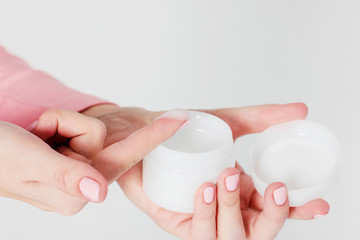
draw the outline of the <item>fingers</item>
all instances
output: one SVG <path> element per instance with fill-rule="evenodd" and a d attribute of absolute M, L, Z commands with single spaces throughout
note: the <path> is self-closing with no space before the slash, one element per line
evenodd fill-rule
<path fill-rule="evenodd" d="M 289 217 L 293 219 L 308 220 L 323 216 L 329 213 L 330 208 L 329 204 L 324 200 L 320 199 L 316 199 L 316 200 L 311 201 L 302 206 L 298 207 L 294 207 L 290 208 L 290 210 Z"/>
<path fill-rule="evenodd" d="M 92 157 L 99 153 L 102 149 L 106 131 L 105 125 L 100 121 L 94 118 L 83 115 L 76 112 L 63 110 L 57 110 L 49 110 L 41 115 L 38 122 L 31 131 L 33 133 L 45 141 L 49 138 L 57 135 L 70 140 L 69 144 L 72 150 L 88 158 Z"/>
<path fill-rule="evenodd" d="M 192 220 L 190 235 L 191 233 L 191 239 L 198 240 L 213 240 L 217 239 L 216 228 L 216 192 L 214 184 L 209 182 L 201 185 L 195 194 L 194 205 L 194 214 Z"/>
<path fill-rule="evenodd" d="M 218 234 L 220 239 L 245 239 L 246 234 L 243 226 L 243 222 L 240 205 L 240 186 L 239 182 L 240 178 L 240 172 L 235 168 L 228 168 L 221 173 L 218 179 L 217 185 L 218 197 L 218 207 L 217 222 Z"/>
<path fill-rule="evenodd" d="M 30 182 L 36 180 L 73 196 L 95 202 L 101 202 L 105 199 L 107 192 L 107 186 L 108 184 L 105 178 L 94 168 L 86 163 L 69 158 L 64 156 L 50 148 L 44 143 L 47 147 L 33 154 L 31 163 L 28 168 L 28 174 L 26 177 Z"/>
<path fill-rule="evenodd" d="M 263 211 L 259 215 L 255 221 L 253 221 L 253 226 L 250 226 L 250 230 L 254 239 L 263 240 L 274 239 L 282 227 L 289 214 L 289 203 L 287 194 L 287 190 L 285 185 L 281 183 L 274 183 L 269 185 L 265 192 L 264 198 L 264 202 Z"/>
<path fill-rule="evenodd" d="M 321 199 L 317 199 L 309 202 L 302 206 L 296 207 L 290 207 L 289 213 L 288 217 L 292 219 L 303 220 L 310 220 L 328 214 L 330 207 L 328 203 L 325 200 Z M 258 211 L 262 211 L 264 204 L 264 199 L 261 195 L 256 192 L 252 195 L 250 206 L 250 207 Z"/>
<path fill-rule="evenodd" d="M 8 124 L 6 129 L 2 129 L 3 136 L 7 136 L 5 141 L 1 141 L 1 145 L 4 149 L 1 153 L 1 159 L 5 161 L 1 170 L 1 189 L 6 191 L 24 201 L 39 201 L 46 205 L 50 205 L 59 199 L 53 197 L 52 190 L 57 191 L 81 200 L 97 202 L 103 201 L 107 192 L 107 181 L 97 170 L 85 163 L 68 158 L 57 152 L 51 148 L 41 139 L 19 127 L 14 125 Z M 40 183 L 47 186 L 50 190 L 43 191 L 39 196 L 38 190 L 33 189 L 34 183 Z"/>
<path fill-rule="evenodd" d="M 62 215 L 69 216 L 73 215 L 77 213 L 86 205 L 88 201 L 80 198 L 78 198 L 63 192 L 49 185 L 39 182 L 26 182 L 22 187 L 22 195 L 14 197 L 15 198 L 33 205 L 38 208 L 43 209 L 41 210 L 56 212 Z"/>
<path fill-rule="evenodd" d="M 136 131 L 125 139 L 119 142 L 113 144 L 104 149 L 94 160 L 93 165 L 97 169 L 111 182 L 118 178 L 121 174 L 143 159 L 146 155 L 158 145 L 173 135 L 189 118 L 188 112 L 181 110 L 175 110 L 167 112 L 150 124 Z"/>
<path fill-rule="evenodd" d="M 305 119 L 308 113 L 308 109 L 306 105 L 302 103 L 293 103 L 281 105 L 275 104 L 254 106 L 239 108 L 234 108 L 211 110 L 206 110 L 203 112 L 207 112 L 219 117 L 229 124 L 232 130 L 234 138 L 235 139 L 243 135 L 253 133 L 260 132 L 273 125 L 276 124 L 288 121 L 300 119 Z"/>
<path fill-rule="evenodd" d="M 90 159 L 88 159 L 80 154 L 79 154 L 75 152 L 70 148 L 66 146 L 62 145 L 57 148 L 56 147 L 56 151 L 69 158 L 70 158 L 89 164 L 91 164 L 92 160 Z"/>

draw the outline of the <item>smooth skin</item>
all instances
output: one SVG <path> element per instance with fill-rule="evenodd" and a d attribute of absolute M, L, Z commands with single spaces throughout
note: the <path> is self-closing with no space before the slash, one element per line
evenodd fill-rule
<path fill-rule="evenodd" d="M 145 154 L 176 132 L 187 119 L 160 118 L 134 132 L 124 140 L 112 144 L 103 149 L 103 145 L 106 134 L 106 128 L 103 122 L 76 112 L 61 110 L 49 110 L 40 116 L 39 120 L 29 127 L 31 132 L 10 123 L 0 122 L 0 130 L 1 134 L 0 141 L 0 196 L 11 198 L 29 203 L 43 210 L 57 212 L 63 215 L 72 215 L 78 212 L 90 201 L 98 203 L 103 201 L 107 195 L 108 182 L 101 172 L 91 165 L 93 158 L 97 156 L 112 156 L 108 159 L 116 159 L 111 154 L 115 153 L 122 158 L 116 157 L 117 162 L 109 164 L 113 167 L 116 166 L 116 177 L 141 160 L 143 156 L 138 153 Z M 107 172 L 107 176 L 111 176 L 111 172 Z M 104 172 L 105 167 L 99 169 Z"/>
<path fill-rule="evenodd" d="M 40 129 L 46 128 L 46 134 L 43 134 L 44 139 L 39 138 L 27 131 L 15 125 L 4 122 L 0 122 L 0 130 L 1 134 L 0 143 L 1 147 L 0 152 L 0 160 L 1 164 L 0 173 L 0 195 L 5 197 L 17 199 L 31 204 L 43 210 L 59 212 L 65 215 L 69 215 L 75 213 L 75 209 L 81 207 L 89 200 L 82 193 L 79 187 L 80 182 L 85 178 L 85 180 L 95 181 L 100 185 L 97 202 L 103 201 L 107 192 L 107 181 L 99 171 L 87 164 L 67 157 L 56 151 L 42 140 L 56 141 L 60 139 L 60 134 L 71 139 L 69 145 L 86 156 L 94 155 L 101 151 L 106 131 L 103 123 L 95 119 L 73 112 L 52 110 L 43 114 L 40 118 L 38 123 L 34 123 L 32 127 L 36 133 Z M 49 139 L 52 135 L 56 139 Z M 59 136 L 55 135 L 59 131 Z"/>
<path fill-rule="evenodd" d="M 211 183 L 205 183 L 199 187 L 194 199 L 195 207 L 194 214 L 185 214 L 168 211 L 158 206 L 149 200 L 142 189 L 142 165 L 140 161 L 125 173 L 121 171 L 111 171 L 110 175 L 105 171 L 101 170 L 104 163 L 110 169 L 116 169 L 119 155 L 109 153 L 96 158 L 92 163 L 106 177 L 109 183 L 116 180 L 124 192 L 131 201 L 154 220 L 161 228 L 183 239 L 203 240 L 214 239 L 273 239 L 281 228 L 286 218 L 300 219 L 304 220 L 311 219 L 315 216 L 328 214 L 329 206 L 327 202 L 320 199 L 312 201 L 303 206 L 294 208 L 288 206 L 286 187 L 281 183 L 273 183 L 267 188 L 264 199 L 257 193 L 250 178 L 238 164 L 233 168 L 227 169 L 220 174 L 215 190 L 215 185 Z M 219 117 L 228 123 L 233 132 L 234 140 L 244 135 L 260 132 L 277 123 L 306 118 L 308 111 L 307 107 L 302 102 L 282 105 L 265 105 L 249 107 L 211 110 L 201 110 Z M 105 124 L 107 131 L 104 147 L 125 139 L 134 132 L 146 126 L 159 116 L 163 112 L 151 112 L 138 108 L 121 108 L 117 106 L 104 104 L 92 107 L 84 111 L 83 114 L 97 118 Z M 226 188 L 227 177 L 232 177 L 231 186 L 231 191 Z M 234 183 L 235 174 L 239 174 L 238 183 Z M 140 153 L 137 159 L 144 157 L 144 152 Z M 210 198 L 213 191 L 213 199 Z M 110 165 L 114 163 L 114 168 Z"/>

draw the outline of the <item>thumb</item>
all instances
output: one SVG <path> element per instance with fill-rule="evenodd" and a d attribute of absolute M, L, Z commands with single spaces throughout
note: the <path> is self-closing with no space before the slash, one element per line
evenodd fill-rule
<path fill-rule="evenodd" d="M 107 147 L 94 159 L 93 166 L 103 174 L 109 182 L 116 180 L 124 172 L 140 161 L 151 151 L 158 145 L 170 137 L 188 121 L 190 117 L 188 113 L 184 110 L 174 110 L 166 112 L 150 124 L 136 131 L 126 138 Z"/>
<path fill-rule="evenodd" d="M 254 231 L 257 235 L 254 236 L 254 239 L 274 239 L 284 224 L 289 214 L 289 204 L 286 186 L 283 183 L 277 182 L 269 185 L 266 190 L 264 197 L 264 204 L 263 211 L 259 215 L 254 225 Z"/>
<path fill-rule="evenodd" d="M 106 179 L 95 168 L 88 164 L 65 156 L 48 147 L 49 148 L 44 148 L 39 157 L 33 157 L 34 160 L 31 165 L 35 167 L 31 172 L 32 177 L 31 178 L 57 189 L 70 195 L 90 201 L 95 202 L 101 202 L 106 198 L 108 184 Z"/>

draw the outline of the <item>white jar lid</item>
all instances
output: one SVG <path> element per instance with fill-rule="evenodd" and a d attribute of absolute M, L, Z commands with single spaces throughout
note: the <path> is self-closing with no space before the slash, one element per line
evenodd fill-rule
<path fill-rule="evenodd" d="M 254 185 L 259 194 L 263 196 L 267 186 L 273 182 L 283 182 L 288 187 L 289 206 L 300 206 L 314 199 L 323 198 L 325 193 L 334 186 L 338 178 L 340 170 L 339 156 L 340 150 L 339 144 L 335 136 L 325 127 L 317 123 L 305 120 L 297 120 L 276 125 L 269 128 L 261 134 L 253 149 L 250 162 L 250 171 Z"/>

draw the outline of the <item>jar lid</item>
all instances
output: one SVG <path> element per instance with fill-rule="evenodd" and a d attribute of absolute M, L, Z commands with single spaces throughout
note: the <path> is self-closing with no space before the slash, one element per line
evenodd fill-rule
<path fill-rule="evenodd" d="M 272 126 L 263 132 L 259 137 L 252 151 L 250 163 L 250 172 L 255 187 L 259 194 L 263 196 L 267 186 L 273 182 L 281 182 L 287 185 L 289 202 L 290 206 L 300 206 L 314 199 L 322 198 L 327 191 L 334 186 L 338 178 L 340 170 L 339 156 L 340 150 L 339 142 L 331 131 L 320 124 L 305 120 L 298 120 Z"/>

